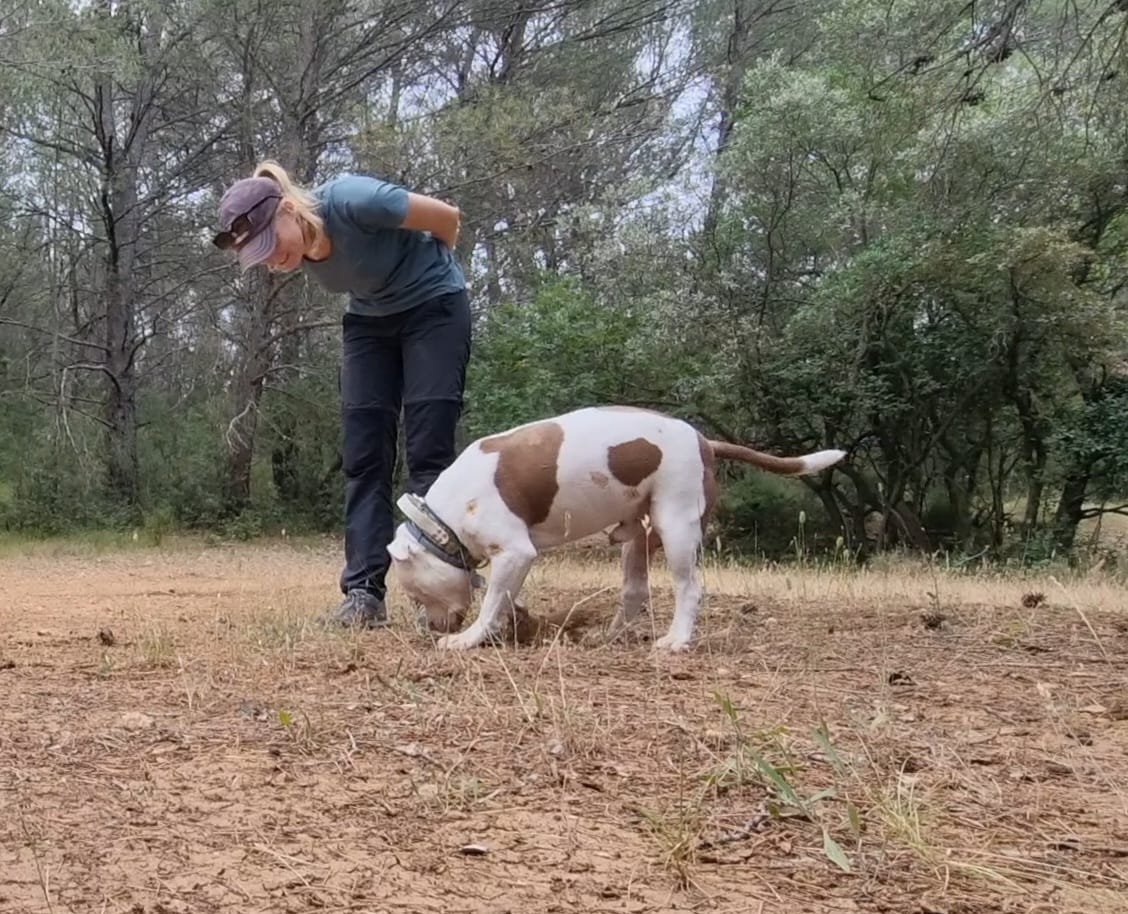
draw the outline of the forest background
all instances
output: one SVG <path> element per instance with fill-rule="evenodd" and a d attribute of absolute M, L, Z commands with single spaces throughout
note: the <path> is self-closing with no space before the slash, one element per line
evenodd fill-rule
<path fill-rule="evenodd" d="M 147 536 L 194 529 L 226 536 L 340 531 L 342 494 L 337 380 L 342 303 L 302 276 L 240 271 L 209 244 L 219 194 L 263 157 L 276 158 L 308 185 L 347 169 L 382 176 L 456 203 L 464 213 L 458 252 L 471 282 L 476 331 L 460 442 L 573 407 L 608 402 L 661 408 L 690 420 L 706 434 L 785 454 L 840 445 L 851 459 L 827 475 L 798 483 L 729 467 L 710 548 L 741 557 L 870 556 L 893 548 L 1003 564 L 1116 559 L 1115 516 L 1128 510 L 1128 215 L 1128 1 L 924 0 L 279 0 L 6 0 L 0 19 L 0 527 L 22 537 L 111 528 Z"/>

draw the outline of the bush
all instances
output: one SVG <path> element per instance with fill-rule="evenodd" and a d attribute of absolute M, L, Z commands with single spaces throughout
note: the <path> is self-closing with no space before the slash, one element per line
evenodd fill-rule
<path fill-rule="evenodd" d="M 80 444 L 77 449 L 70 439 L 56 438 L 48 432 L 29 435 L 21 441 L 22 449 L 19 460 L 11 460 L 4 482 L 7 496 L 0 508 L 0 524 L 6 530 L 35 535 L 49 536 L 91 529 L 125 530 L 135 518 L 135 514 L 128 507 L 115 503 L 103 487 L 103 468 L 93 453 L 79 449 L 86 440 L 83 428 L 75 422 L 74 440 Z"/>
<path fill-rule="evenodd" d="M 464 433 L 469 439 L 581 407 L 623 402 L 630 398 L 629 392 L 646 378 L 649 360 L 633 351 L 631 343 L 639 328 L 639 320 L 625 309 L 598 302 L 571 280 L 547 280 L 530 304 L 506 303 L 492 309 L 474 346 L 468 372 Z"/>
<path fill-rule="evenodd" d="M 793 556 L 799 553 L 806 555 L 833 549 L 840 531 L 834 528 L 817 497 L 800 483 L 763 473 L 750 472 L 735 479 L 721 482 L 721 493 L 710 539 L 719 537 L 723 551 L 777 558 Z"/>

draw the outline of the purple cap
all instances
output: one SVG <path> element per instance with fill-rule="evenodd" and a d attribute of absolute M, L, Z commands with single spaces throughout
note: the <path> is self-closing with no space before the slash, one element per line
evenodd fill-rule
<path fill-rule="evenodd" d="M 274 251 L 276 243 L 274 216 L 282 196 L 280 186 L 268 177 L 254 177 L 236 181 L 224 194 L 219 205 L 219 223 L 222 228 L 212 241 L 219 248 L 236 248 L 243 271 L 268 259 Z"/>

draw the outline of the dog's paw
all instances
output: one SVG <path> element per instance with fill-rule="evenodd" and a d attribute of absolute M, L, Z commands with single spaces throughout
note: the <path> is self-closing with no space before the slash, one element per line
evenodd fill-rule
<path fill-rule="evenodd" d="M 683 652 L 688 650 L 691 645 L 691 639 L 678 637 L 667 634 L 659 639 L 655 644 L 656 650 L 671 652 Z"/>
<path fill-rule="evenodd" d="M 480 640 L 472 633 L 467 631 L 456 634 L 451 634 L 445 635 L 438 639 L 437 644 L 437 648 L 441 650 L 468 650 L 478 646 Z"/>

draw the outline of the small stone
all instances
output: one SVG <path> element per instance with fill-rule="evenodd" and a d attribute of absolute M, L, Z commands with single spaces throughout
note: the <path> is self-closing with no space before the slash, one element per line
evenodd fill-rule
<path fill-rule="evenodd" d="M 119 722 L 121 726 L 127 730 L 136 731 L 151 728 L 154 724 L 154 719 L 150 716 L 142 712 L 136 711 L 128 711 L 123 714 Z"/>

